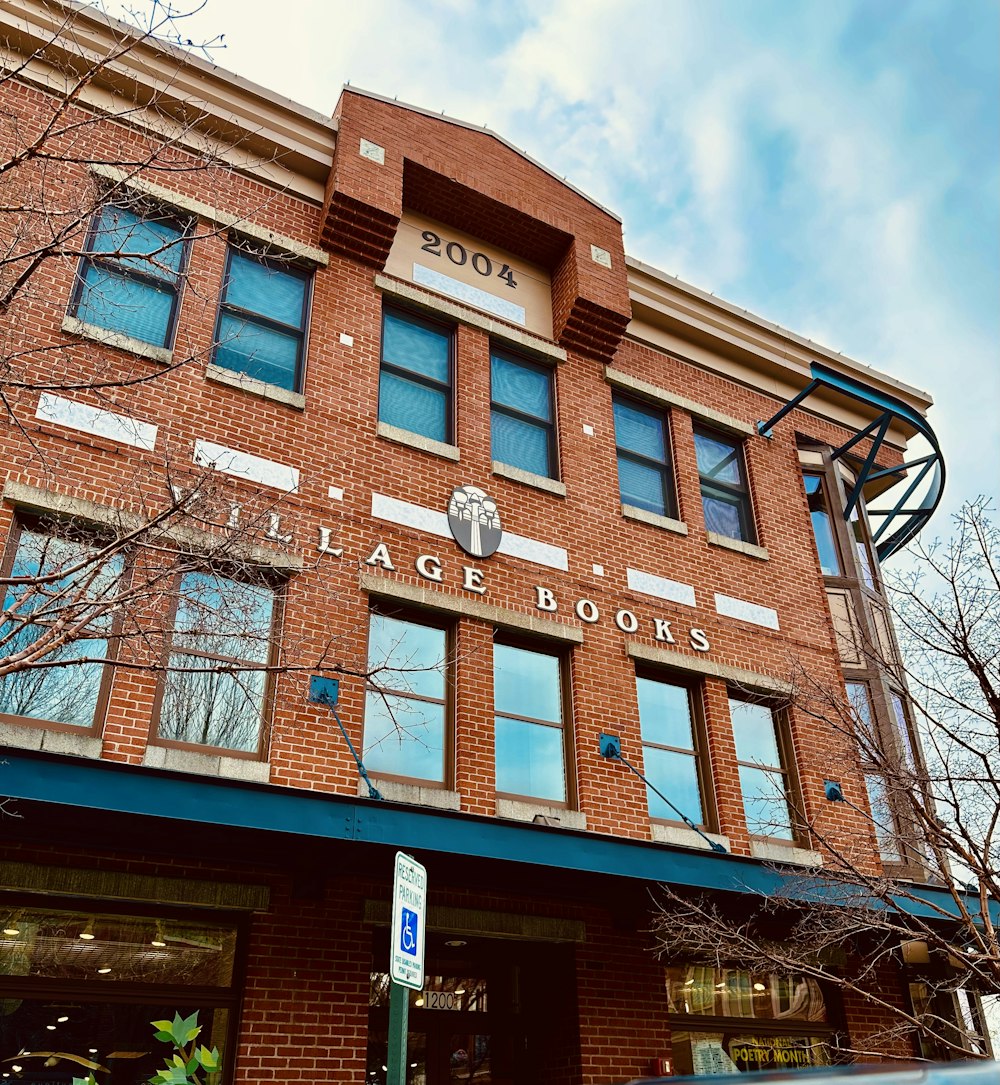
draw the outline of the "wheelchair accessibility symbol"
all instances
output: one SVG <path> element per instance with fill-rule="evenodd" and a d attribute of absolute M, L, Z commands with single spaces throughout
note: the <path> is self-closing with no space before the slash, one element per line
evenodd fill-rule
<path fill-rule="evenodd" d="M 417 956 L 418 925 L 419 921 L 417 914 L 404 906 L 401 910 L 401 917 L 399 947 L 400 951 L 411 956 Z"/>

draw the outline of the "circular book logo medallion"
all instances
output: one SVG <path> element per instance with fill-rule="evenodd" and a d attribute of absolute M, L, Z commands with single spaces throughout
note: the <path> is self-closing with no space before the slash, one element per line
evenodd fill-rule
<path fill-rule="evenodd" d="M 461 486 L 452 492 L 448 505 L 448 521 L 451 532 L 458 545 L 467 553 L 478 558 L 486 558 L 495 553 L 502 541 L 502 529 L 496 502 L 481 489 L 473 486 Z"/>

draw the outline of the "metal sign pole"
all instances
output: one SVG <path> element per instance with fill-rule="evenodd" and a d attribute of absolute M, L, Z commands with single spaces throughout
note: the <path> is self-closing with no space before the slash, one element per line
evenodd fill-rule
<path fill-rule="evenodd" d="M 393 886 L 393 904 L 390 931 L 390 979 L 389 1028 L 387 1062 L 387 1085 L 407 1085 L 407 1039 L 409 1000 L 409 990 L 422 990 L 424 982 L 424 958 L 426 919 L 427 874 L 425 868 L 408 854 L 396 852 Z"/>
<path fill-rule="evenodd" d="M 409 996 L 409 990 L 391 979 L 390 986 L 387 1071 L 386 1085 L 407 1085 L 407 1043 Z"/>

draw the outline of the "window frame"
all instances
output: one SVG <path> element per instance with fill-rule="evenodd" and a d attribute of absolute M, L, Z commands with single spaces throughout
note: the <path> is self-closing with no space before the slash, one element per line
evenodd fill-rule
<path fill-rule="evenodd" d="M 694 747 L 690 750 L 646 741 L 642 736 L 642 724 L 641 713 L 638 708 L 638 688 L 637 684 L 637 718 L 639 722 L 639 738 L 643 753 L 644 774 L 649 775 L 646 764 L 646 747 L 684 754 L 692 757 L 695 765 L 695 777 L 699 792 L 704 820 L 696 825 L 707 833 L 717 831 L 719 823 L 709 756 L 709 747 L 704 698 L 704 686 L 702 682 L 688 676 L 647 666 L 636 666 L 635 680 L 644 679 L 684 689 L 687 695 Z M 649 821 L 659 824 L 683 826 L 684 822 L 679 818 L 659 818 L 649 814 Z"/>
<path fill-rule="evenodd" d="M 96 737 L 102 733 L 114 679 L 114 667 L 118 652 L 122 618 L 120 610 L 116 610 L 112 617 L 106 636 L 98 638 L 81 637 L 80 640 L 99 639 L 107 641 L 108 648 L 102 670 L 92 722 L 86 727 L 65 722 L 0 712 L 0 722 L 21 726 L 53 730 L 81 736 Z M 12 570 L 24 531 L 58 537 L 50 528 L 60 521 L 56 518 L 15 510 L 3 552 L 0 556 L 0 576 L 8 577 Z M 110 541 L 110 536 L 97 526 L 82 525 L 82 533 L 93 542 L 79 541 L 84 545 L 100 546 Z M 123 588 L 128 586 L 132 569 L 124 548 L 121 552 L 123 566 L 121 575 Z M 0 604 L 2 604 L 6 589 L 0 589 Z M 58 673 L 62 668 L 52 668 L 53 673 Z"/>
<path fill-rule="evenodd" d="M 375 692 L 444 706 L 443 720 L 444 738 L 442 753 L 442 779 L 437 781 L 423 777 L 395 774 L 373 767 L 370 772 L 378 779 L 447 792 L 454 788 L 456 771 L 456 746 L 455 733 L 456 687 L 454 666 L 457 635 L 456 624 L 445 615 L 430 611 L 398 606 L 379 600 L 373 600 L 367 611 L 368 619 L 365 634 L 365 659 L 368 666 L 371 637 L 371 617 L 376 614 L 409 624 L 439 630 L 444 633 L 444 698 L 440 700 L 422 695 L 390 689 L 375 690 L 366 679 L 364 693 Z M 362 705 L 362 755 L 365 749 L 366 710 Z"/>
<path fill-rule="evenodd" d="M 250 573 L 245 569 L 234 570 L 228 566 L 208 562 L 189 571 L 216 575 L 237 583 L 265 586 L 273 593 L 267 660 L 258 667 L 242 669 L 247 672 L 261 671 L 265 676 L 260 712 L 257 750 L 240 750 L 223 746 L 166 738 L 158 734 L 167 682 L 171 673 L 185 673 L 170 670 L 169 659 L 174 654 L 224 662 L 247 663 L 246 659 L 210 654 L 185 648 L 175 650 L 176 622 L 181 595 L 180 589 L 185 573 L 178 573 L 174 581 L 172 598 L 164 622 L 165 633 L 162 657 L 164 670 L 157 683 L 150 720 L 148 745 L 253 761 L 267 761 L 275 697 L 276 676 L 273 670 L 280 654 L 279 632 L 283 625 L 287 581 L 272 570 L 257 566 Z"/>
<path fill-rule="evenodd" d="M 638 508 L 671 519 L 679 518 L 678 499 L 672 444 L 672 429 L 669 411 L 613 389 L 612 396 L 612 415 L 615 437 L 616 465 L 619 483 L 619 498 L 622 504 Z M 620 403 L 657 418 L 662 427 L 665 460 L 661 460 L 624 448 L 619 444 L 615 406 Z M 660 476 L 663 501 L 663 510 L 646 509 L 641 505 L 637 505 L 632 501 L 627 501 L 622 490 L 620 465 L 623 457 L 640 465 L 656 470 Z"/>
<path fill-rule="evenodd" d="M 558 727 L 562 734 L 563 772 L 565 798 L 560 800 L 500 789 L 498 778 L 494 778 L 496 798 L 558 809 L 574 810 L 578 808 L 578 800 L 573 729 L 570 650 L 563 645 L 523 636 L 498 628 L 493 633 L 493 647 L 500 645 L 555 658 L 558 663 L 560 720 Z M 496 657 L 494 649 L 491 678 L 494 692 L 492 708 L 494 747 L 494 771 L 496 767 L 495 745 L 497 716 L 518 721 L 556 729 L 556 725 L 551 721 L 497 712 L 495 699 Z"/>
<path fill-rule="evenodd" d="M 724 498 L 734 499 L 741 531 L 741 537 L 725 536 L 737 542 L 758 545 L 759 539 L 756 527 L 746 454 L 746 440 L 720 428 L 716 428 L 695 422 L 692 429 L 695 448 L 695 462 L 698 472 L 703 518 L 706 489 L 718 491 Z M 732 446 L 740 482 L 739 486 L 715 479 L 702 473 L 697 457 L 699 437 Z M 705 526 L 707 531 L 719 534 L 709 527 L 706 519 Z"/>
<path fill-rule="evenodd" d="M 734 750 L 737 767 L 749 767 L 769 774 L 780 773 L 783 777 L 783 794 L 787 808 L 790 836 L 753 833 L 747 820 L 746 800 L 741 783 L 740 790 L 746 828 L 751 840 L 762 841 L 781 846 L 795 847 L 801 844 L 804 827 L 800 813 L 801 791 L 791 734 L 788 706 L 765 696 L 757 696 L 729 687 L 727 691 L 727 708 L 733 701 L 763 706 L 768 709 L 773 724 L 776 745 L 781 765 L 775 766 L 741 759 L 736 748 L 735 728 L 733 730 Z M 732 729 L 732 710 L 729 706 L 730 724 Z"/>
<path fill-rule="evenodd" d="M 91 217 L 66 313 L 83 323 L 100 329 L 111 335 L 118 335 L 164 350 L 172 350 L 175 342 L 183 290 L 188 270 L 195 219 L 145 197 L 126 196 L 124 200 L 110 198 L 102 201 Z M 150 343 L 131 332 L 127 332 L 82 320 L 78 315 L 86 287 L 86 273 L 90 266 L 102 268 L 110 275 L 129 279 L 151 288 L 173 294 L 163 343 Z M 176 228 L 180 236 L 178 242 L 180 254 L 176 279 L 171 286 L 170 280 L 123 264 L 122 255 L 95 253 L 92 248 L 99 234 L 99 222 L 108 207 L 132 213 L 143 220 L 150 218 Z"/>
<path fill-rule="evenodd" d="M 392 426 L 397 425 L 382 418 L 382 401 L 381 378 L 384 371 L 435 391 L 444 393 L 445 409 L 444 440 L 426 435 L 405 427 L 396 427 L 421 439 L 439 444 L 454 444 L 456 437 L 455 399 L 456 393 L 456 342 L 457 326 L 403 306 L 383 302 L 380 325 L 378 402 L 376 412 L 376 423 Z M 384 354 L 386 338 L 385 330 L 386 318 L 390 315 L 409 323 L 423 326 L 438 333 L 446 334 L 448 341 L 448 378 L 447 385 L 423 374 L 386 360 Z"/>
<path fill-rule="evenodd" d="M 260 326 L 284 335 L 297 337 L 298 341 L 293 387 L 284 390 L 294 393 L 304 392 L 311 311 L 315 276 L 314 268 L 293 257 L 283 257 L 279 254 L 258 249 L 241 239 L 231 237 L 227 240 L 226 257 L 213 335 L 211 363 L 228 372 L 239 373 L 245 377 L 276 388 L 284 387 L 255 377 L 243 370 L 232 370 L 215 361 L 221 344 L 221 326 L 225 315 L 230 315 L 252 325 Z M 231 273 L 234 254 L 256 261 L 271 271 L 290 274 L 304 281 L 300 328 L 296 328 L 259 313 L 228 302 L 227 295 L 232 278 Z"/>
<path fill-rule="evenodd" d="M 528 474 L 556 481 L 560 480 L 557 424 L 556 367 L 527 357 L 499 343 L 490 342 L 490 453 L 492 461 L 513 469 L 523 471 Z M 551 419 L 545 420 L 495 400 L 493 392 L 493 361 L 495 357 L 514 365 L 544 373 L 547 381 L 548 403 Z M 532 471 L 518 464 L 511 464 L 494 456 L 493 444 L 494 418 L 495 412 L 534 427 L 544 432 L 547 463 L 547 471 L 543 473 Z"/>

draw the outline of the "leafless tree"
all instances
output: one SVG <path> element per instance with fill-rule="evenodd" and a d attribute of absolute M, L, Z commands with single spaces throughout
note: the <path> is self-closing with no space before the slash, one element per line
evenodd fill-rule
<path fill-rule="evenodd" d="M 949 540 L 915 547 L 907 571 L 889 578 L 902 662 L 873 655 L 872 664 L 903 671 L 911 694 L 922 750 L 888 745 L 841 689 L 831 690 L 797 674 L 796 707 L 812 716 L 816 728 L 829 728 L 853 743 L 864 772 L 878 783 L 857 810 L 872 831 L 846 842 L 798 810 L 804 829 L 823 852 L 823 867 L 786 876 L 784 893 L 736 907 L 662 886 L 653 923 L 661 956 L 819 981 L 869 1012 L 870 1031 L 852 1034 L 849 1052 L 872 1057 L 989 1058 L 980 996 L 993 1001 L 1000 992 L 1000 584 L 1000 532 L 988 503 L 981 498 L 962 507 Z M 896 989 L 901 968 L 910 980 L 909 1002 Z M 875 839 L 885 863 L 873 869 L 871 860 Z M 920 891 L 924 882 L 936 888 L 934 895 Z"/>
<path fill-rule="evenodd" d="M 135 349 L 128 329 L 143 319 L 149 296 L 131 292 L 124 268 L 149 283 L 182 283 L 186 303 L 214 315 L 219 291 L 186 274 L 184 252 L 212 235 L 224 235 L 230 247 L 256 252 L 253 232 L 239 229 L 255 219 L 266 221 L 270 197 L 240 179 L 271 165 L 261 140 L 242 143 L 239 126 L 219 118 L 171 85 L 196 52 L 211 53 L 221 41 L 194 43 L 185 34 L 186 14 L 162 0 L 149 0 L 123 24 L 69 0 L 25 0 L 24 15 L 0 31 L 0 467 L 16 492 L 4 495 L 20 509 L 0 561 L 0 715 L 86 728 L 95 717 L 113 659 L 116 673 L 155 673 L 161 738 L 246 752 L 257 749 L 266 685 L 297 672 L 354 675 L 375 689 L 407 687 L 406 661 L 367 660 L 362 629 L 338 627 L 336 634 L 274 637 L 284 581 L 296 568 L 306 570 L 316 605 L 334 614 L 336 541 L 320 546 L 293 495 L 241 484 L 209 464 L 192 464 L 188 448 L 166 431 L 154 454 L 123 458 L 130 466 L 94 485 L 101 501 L 81 500 L 74 491 L 91 489 L 80 456 L 39 424 L 43 397 L 60 397 L 105 411 L 140 434 L 147 398 L 179 368 L 206 366 L 221 340 L 159 358 Z M 225 208 L 224 215 L 184 214 L 157 202 L 156 191 L 197 191 L 204 206 Z M 44 491 L 57 497 L 35 506 L 32 495 Z M 266 266 L 288 257 L 268 251 Z M 76 325 L 66 326 L 67 295 Z"/>

